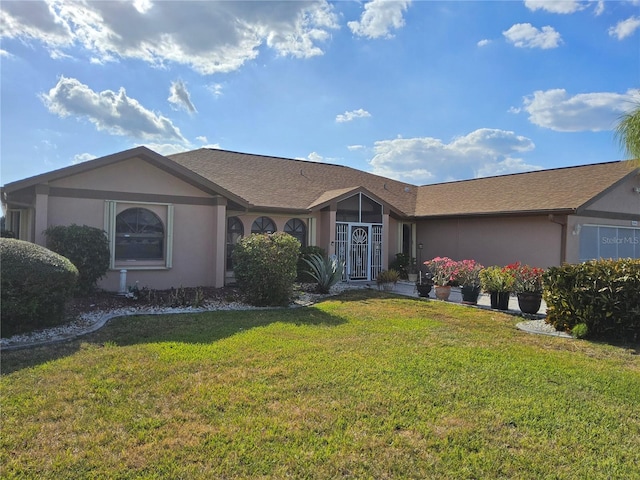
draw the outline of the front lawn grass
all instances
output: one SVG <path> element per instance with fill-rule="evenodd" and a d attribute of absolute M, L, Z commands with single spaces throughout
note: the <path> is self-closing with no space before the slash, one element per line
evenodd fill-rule
<path fill-rule="evenodd" d="M 529 335 L 514 328 L 519 319 L 501 313 L 372 292 L 350 292 L 307 308 L 114 318 L 104 329 L 77 341 L 29 350 L 3 352 L 1 459 L 2 478 L 286 478 L 519 478 L 640 479 L 640 358 L 634 349 L 560 338 Z"/>

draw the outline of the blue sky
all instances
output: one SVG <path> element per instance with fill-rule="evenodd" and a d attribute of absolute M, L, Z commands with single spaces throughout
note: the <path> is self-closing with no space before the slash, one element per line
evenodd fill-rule
<path fill-rule="evenodd" d="M 416 184 L 422 184 L 623 159 L 623 154 L 611 131 L 620 115 L 640 100 L 640 1 L 378 1 L 231 1 L 223 2 L 150 0 L 90 2 L 64 0 L 34 1 L 2 1 L 0 8 L 1 115 L 0 144 L 2 184 L 144 144 L 163 155 L 205 147 L 346 165 Z"/>

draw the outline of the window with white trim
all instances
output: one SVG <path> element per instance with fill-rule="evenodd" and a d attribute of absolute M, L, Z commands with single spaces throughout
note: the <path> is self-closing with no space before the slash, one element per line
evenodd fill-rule
<path fill-rule="evenodd" d="M 171 268 L 172 264 L 173 232 L 173 205 L 158 203 L 107 201 L 105 205 L 105 228 L 110 242 L 111 262 L 111 268 L 142 269 Z"/>

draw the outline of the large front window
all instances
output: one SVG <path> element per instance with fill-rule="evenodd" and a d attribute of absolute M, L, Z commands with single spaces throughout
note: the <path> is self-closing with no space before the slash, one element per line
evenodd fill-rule
<path fill-rule="evenodd" d="M 605 259 L 640 258 L 640 229 L 636 228 L 601 225 L 585 225 L 583 226 L 577 226 L 573 233 L 580 235 L 580 244 L 579 253 L 581 262 L 596 259 Z"/>
<path fill-rule="evenodd" d="M 164 246 L 165 230 L 161 220 L 154 212 L 145 208 L 130 208 L 118 214 L 116 218 L 115 247 L 115 260 L 160 260 L 164 258 Z"/>

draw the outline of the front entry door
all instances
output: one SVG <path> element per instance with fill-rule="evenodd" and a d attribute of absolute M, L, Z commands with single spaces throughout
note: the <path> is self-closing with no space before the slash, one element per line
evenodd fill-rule
<path fill-rule="evenodd" d="M 348 276 L 349 280 L 369 280 L 369 256 L 370 234 L 369 225 L 350 225 Z"/>

